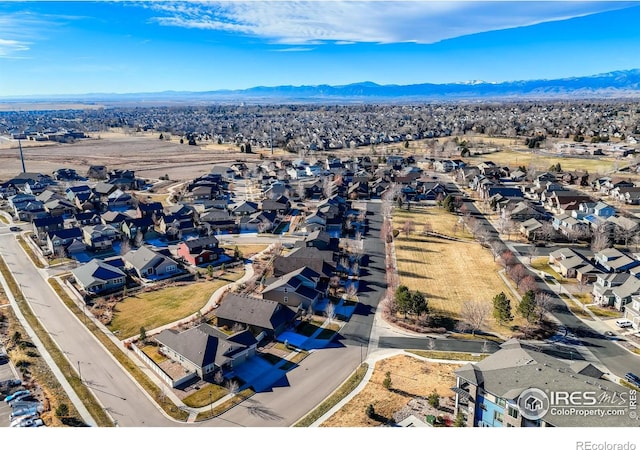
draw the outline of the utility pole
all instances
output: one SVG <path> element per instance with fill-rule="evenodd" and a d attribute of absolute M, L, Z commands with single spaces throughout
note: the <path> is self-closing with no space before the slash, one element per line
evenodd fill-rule
<path fill-rule="evenodd" d="M 19 148 L 21 162 L 22 168 L 22 172 L 24 173 L 26 172 L 24 159 L 23 155 L 23 151 L 21 145 L 21 140 L 22 139 L 18 138 Z"/>
<path fill-rule="evenodd" d="M 78 371 L 80 382 L 82 383 L 81 369 L 80 365 L 80 361 L 78 359 L 77 363 L 78 367 Z"/>
<path fill-rule="evenodd" d="M 273 124 L 274 123 L 270 122 L 270 144 L 271 154 L 272 156 L 274 152 L 273 143 Z"/>

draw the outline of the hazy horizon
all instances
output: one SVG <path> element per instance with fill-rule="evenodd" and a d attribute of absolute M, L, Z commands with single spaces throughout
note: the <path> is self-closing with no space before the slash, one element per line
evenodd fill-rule
<path fill-rule="evenodd" d="M 0 97 L 48 96 L 234 90 L 265 86 L 339 86 L 365 82 L 387 85 L 466 83 L 481 80 L 488 83 L 581 77 L 640 67 L 637 45 L 640 40 L 640 2 L 546 2 L 496 1 L 492 2 L 348 1 L 158 2 L 0 2 Z"/>

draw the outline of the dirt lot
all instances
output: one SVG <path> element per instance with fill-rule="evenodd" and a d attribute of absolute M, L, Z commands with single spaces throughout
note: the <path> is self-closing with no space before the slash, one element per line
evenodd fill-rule
<path fill-rule="evenodd" d="M 105 132 L 88 139 L 80 140 L 72 144 L 64 144 L 45 142 L 23 141 L 22 144 L 27 172 L 39 172 L 48 174 L 59 168 L 73 168 L 81 175 L 85 175 L 90 165 L 105 165 L 108 169 L 125 168 L 135 170 L 136 175 L 145 178 L 156 179 L 166 174 L 172 180 L 189 180 L 208 172 L 215 163 L 232 162 L 236 160 L 250 161 L 258 159 L 258 154 L 248 155 L 240 152 L 238 148 L 228 145 L 191 146 L 179 143 L 179 138 L 175 137 L 170 141 L 159 140 L 155 134 L 130 135 L 116 132 Z M 22 172 L 17 142 L 0 139 L 0 180 L 6 180 Z"/>
<path fill-rule="evenodd" d="M 425 399 L 435 389 L 441 397 L 440 404 L 452 408 L 451 399 L 454 395 L 450 388 L 455 385 L 455 376 L 452 372 L 462 365 L 426 362 L 416 358 L 404 355 L 399 355 L 377 362 L 372 377 L 367 386 L 339 411 L 322 424 L 322 427 L 373 427 L 381 425 L 381 421 L 369 418 L 366 414 L 366 409 L 369 404 L 373 405 L 375 412 L 380 418 L 400 420 L 412 413 L 423 417 L 425 413 L 437 415 L 442 414 L 453 415 L 445 411 L 435 411 L 425 406 Z M 390 391 L 382 385 L 386 372 L 390 372 L 392 383 Z"/>

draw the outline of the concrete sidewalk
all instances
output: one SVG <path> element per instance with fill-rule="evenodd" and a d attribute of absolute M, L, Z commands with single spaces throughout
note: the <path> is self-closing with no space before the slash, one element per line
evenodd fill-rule
<path fill-rule="evenodd" d="M 38 351 L 47 364 L 80 415 L 85 423 L 93 427 L 97 426 L 95 421 L 65 377 L 49 353 L 46 348 L 24 316 L 18 305 L 12 292 L 3 275 L 0 273 L 0 283 L 6 294 L 13 310 L 21 324 L 38 350 Z"/>

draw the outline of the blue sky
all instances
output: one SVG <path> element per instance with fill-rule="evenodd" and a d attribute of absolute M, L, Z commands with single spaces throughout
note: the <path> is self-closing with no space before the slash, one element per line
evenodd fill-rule
<path fill-rule="evenodd" d="M 0 96 L 56 94 L 152 92 L 168 90 L 202 91 L 224 89 L 242 89 L 256 86 L 342 84 L 369 81 L 384 84 L 442 83 L 481 80 L 492 82 L 591 75 L 610 71 L 640 68 L 640 2 L 492 1 L 488 2 L 378 1 L 252 1 L 218 2 L 87 2 L 81 1 L 59 2 L 0 2 Z"/>

